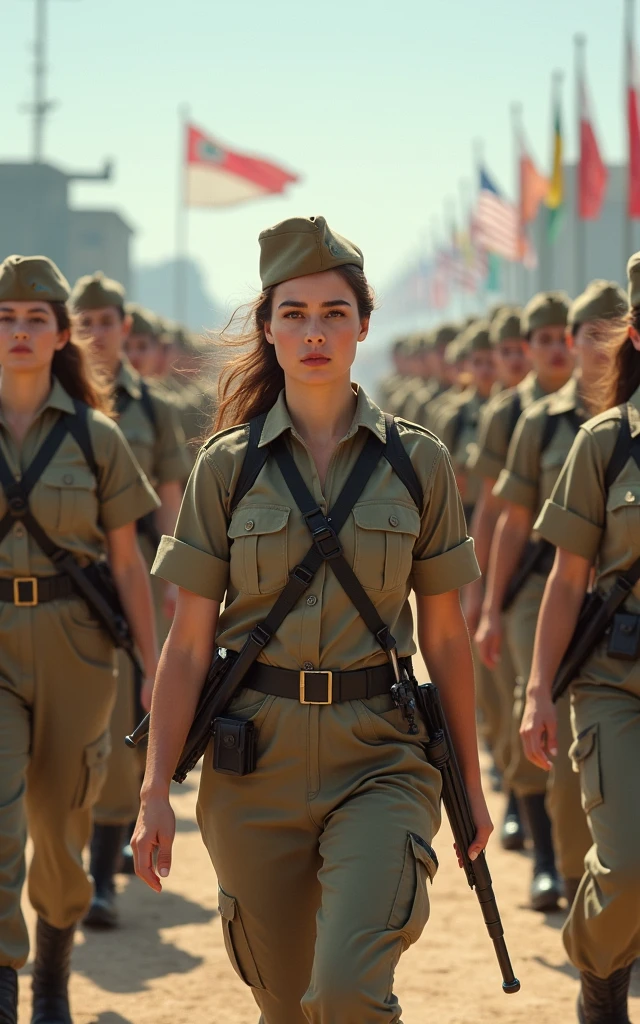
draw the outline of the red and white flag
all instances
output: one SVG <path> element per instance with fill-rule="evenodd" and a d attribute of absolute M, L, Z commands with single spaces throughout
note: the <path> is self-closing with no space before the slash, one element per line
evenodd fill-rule
<path fill-rule="evenodd" d="M 227 206 L 262 197 L 266 195 L 282 193 L 288 185 L 299 181 L 298 176 L 269 161 L 237 152 L 229 149 L 193 125 L 187 124 L 186 129 L 186 159 L 184 204 L 193 207 L 206 207 Z"/>
<path fill-rule="evenodd" d="M 578 171 L 578 209 L 580 218 L 590 220 L 599 218 L 606 191 L 608 179 L 608 170 L 602 159 L 591 116 L 588 92 L 585 78 L 583 74 L 579 85 L 580 111 L 580 153 Z"/>
<path fill-rule="evenodd" d="M 629 79 L 627 83 L 627 121 L 628 143 L 628 216 L 633 219 L 640 219 L 640 108 L 637 84 L 636 55 L 630 28 L 629 27 L 627 42 Z"/>

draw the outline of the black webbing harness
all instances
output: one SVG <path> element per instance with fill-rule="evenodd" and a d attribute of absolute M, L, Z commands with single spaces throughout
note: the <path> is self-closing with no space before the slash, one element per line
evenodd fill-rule
<path fill-rule="evenodd" d="M 154 513 L 150 512 L 136 521 L 136 529 L 139 535 L 145 536 L 155 551 L 158 547 L 161 539 L 160 533 L 155 522 Z M 158 432 L 158 424 L 156 412 L 151 396 L 149 387 L 141 377 L 138 383 L 140 390 L 140 405 L 153 430 L 155 437 Z M 119 420 L 134 400 L 130 393 L 120 384 L 115 390 L 115 409 Z"/>

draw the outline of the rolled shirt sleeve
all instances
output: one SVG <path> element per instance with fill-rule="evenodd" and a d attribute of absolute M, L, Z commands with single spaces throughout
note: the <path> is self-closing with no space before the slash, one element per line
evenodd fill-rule
<path fill-rule="evenodd" d="M 508 448 L 505 467 L 501 472 L 493 491 L 494 495 L 508 502 L 524 507 L 533 512 L 537 511 L 539 501 L 541 432 L 545 421 L 545 415 L 534 406 L 520 417 L 515 431 Z"/>
<path fill-rule="evenodd" d="M 606 501 L 604 492 L 602 458 L 595 435 L 590 431 L 580 428 L 557 482 L 551 498 L 547 500 L 535 525 L 535 530 L 544 538 L 556 546 L 594 562 L 600 546 L 606 521 Z"/>
<path fill-rule="evenodd" d="M 136 459 L 127 441 L 117 425 L 101 413 L 94 412 L 89 422 L 90 435 L 99 473 L 99 511 L 101 524 L 105 531 L 115 530 L 141 518 L 159 507 L 160 501 Z"/>

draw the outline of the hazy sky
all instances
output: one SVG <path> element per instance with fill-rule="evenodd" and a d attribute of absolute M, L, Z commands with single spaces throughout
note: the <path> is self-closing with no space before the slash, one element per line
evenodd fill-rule
<path fill-rule="evenodd" d="M 573 36 L 578 31 L 588 34 L 588 67 L 599 135 L 607 160 L 620 160 L 624 153 L 622 37 L 623 0 L 321 0 L 49 0 L 50 44 L 50 94 L 61 102 L 49 120 L 45 152 L 51 161 L 69 169 L 97 169 L 107 155 L 116 159 L 116 178 L 112 184 L 74 186 L 74 203 L 117 208 L 135 229 L 134 260 L 148 263 L 173 255 L 178 159 L 178 105 L 189 104 L 193 121 L 232 146 L 282 162 L 304 177 L 286 196 L 221 210 L 194 210 L 190 215 L 190 252 L 202 265 L 211 288 L 222 303 L 244 300 L 257 283 L 258 230 L 287 216 L 321 214 L 364 249 L 369 278 L 381 288 L 429 237 L 434 217 L 442 228 L 444 200 L 451 195 L 460 207 L 460 179 L 472 177 L 472 141 L 483 139 L 487 165 L 504 189 L 513 193 L 515 170 L 508 104 L 521 100 L 532 149 L 544 169 L 550 164 L 550 81 L 553 68 L 564 68 L 567 153 L 575 154 Z M 30 98 L 34 0 L 2 0 L 4 40 L 0 79 L 4 99 L 0 159 L 24 159 L 30 156 L 30 123 L 18 107 Z"/>

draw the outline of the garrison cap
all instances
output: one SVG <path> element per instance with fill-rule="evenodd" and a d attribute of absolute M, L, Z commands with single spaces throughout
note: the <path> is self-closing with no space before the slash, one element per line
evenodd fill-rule
<path fill-rule="evenodd" d="M 568 295 L 563 291 L 538 292 L 525 306 L 522 316 L 522 329 L 524 338 L 539 329 L 552 326 L 566 326 L 571 301 Z"/>
<path fill-rule="evenodd" d="M 640 251 L 630 257 L 627 266 L 629 305 L 634 309 L 640 307 Z"/>
<path fill-rule="evenodd" d="M 492 345 L 496 346 L 504 341 L 514 339 L 518 339 L 523 337 L 523 333 L 521 321 L 522 312 L 519 307 L 515 307 L 503 306 L 491 322 L 490 331 L 490 338 Z"/>
<path fill-rule="evenodd" d="M 147 334 L 157 338 L 160 332 L 158 320 L 152 312 L 135 303 L 128 303 L 125 308 L 127 314 L 131 316 L 132 320 L 131 334 Z"/>
<path fill-rule="evenodd" d="M 432 348 L 432 332 L 428 331 L 419 331 L 411 335 L 410 339 L 414 352 L 423 352 Z"/>
<path fill-rule="evenodd" d="M 432 344 L 435 349 L 445 349 L 451 341 L 452 341 L 460 334 L 460 328 L 455 324 L 451 322 L 442 325 L 432 333 Z"/>
<path fill-rule="evenodd" d="M 488 320 L 477 320 L 476 322 L 465 329 L 460 336 L 458 340 L 460 347 L 468 354 L 473 352 L 486 351 L 492 349 L 489 333 L 490 325 Z"/>
<path fill-rule="evenodd" d="M 588 286 L 584 292 L 574 300 L 570 308 L 568 322 L 570 327 L 575 327 L 586 323 L 614 318 L 623 316 L 628 310 L 628 302 L 624 291 L 614 282 L 603 280 L 594 280 Z"/>
<path fill-rule="evenodd" d="M 365 259 L 360 249 L 347 239 L 331 230 L 323 216 L 290 218 L 262 231 L 259 236 L 260 253 L 260 276 L 263 289 L 296 278 L 334 269 L 341 266 L 351 264 L 363 269 Z"/>
<path fill-rule="evenodd" d="M 0 301 L 24 301 L 37 300 L 45 302 L 68 302 L 70 291 L 69 284 L 53 261 L 44 256 L 27 256 L 13 255 L 6 258 L 0 265 Z"/>
<path fill-rule="evenodd" d="M 125 289 L 119 282 L 109 279 L 101 271 L 94 274 L 80 277 L 74 286 L 70 298 L 70 303 L 74 311 L 78 312 L 88 310 L 94 310 L 109 307 L 114 307 L 124 310 L 125 306 Z"/>
<path fill-rule="evenodd" d="M 486 318 L 489 322 L 491 325 L 501 313 L 508 307 L 503 303 L 499 302 L 492 305 L 486 314 Z"/>

